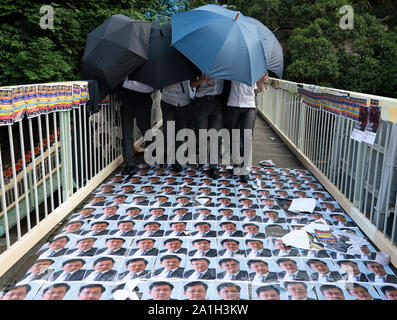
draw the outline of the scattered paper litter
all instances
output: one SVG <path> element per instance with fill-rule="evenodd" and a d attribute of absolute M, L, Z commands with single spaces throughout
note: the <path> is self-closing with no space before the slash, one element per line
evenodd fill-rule
<path fill-rule="evenodd" d="M 390 255 L 384 252 L 377 252 L 376 255 L 375 262 L 386 266 L 389 265 L 390 259 Z"/>
<path fill-rule="evenodd" d="M 295 230 L 287 234 L 281 238 L 282 242 L 286 245 L 289 246 L 297 247 L 298 248 L 310 250 L 309 240 L 307 234 L 307 232 L 301 229 L 299 230 Z"/>
<path fill-rule="evenodd" d="M 297 213 L 302 212 L 308 212 L 313 213 L 317 203 L 316 199 L 310 198 L 298 198 L 292 200 L 289 208 L 288 209 L 289 211 Z"/>

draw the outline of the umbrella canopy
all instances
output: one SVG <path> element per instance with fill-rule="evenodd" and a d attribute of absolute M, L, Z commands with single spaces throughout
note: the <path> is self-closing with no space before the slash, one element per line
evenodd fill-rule
<path fill-rule="evenodd" d="M 135 20 L 121 14 L 117 14 L 112 16 L 102 24 L 87 35 L 86 45 L 82 63 L 82 74 L 86 77 L 97 79 L 100 83 L 100 91 L 109 90 L 113 89 L 122 81 L 123 77 L 132 72 L 148 60 L 149 43 L 151 26 L 150 22 Z"/>
<path fill-rule="evenodd" d="M 271 31 L 264 25 L 259 21 L 251 17 L 246 17 L 248 21 L 256 25 L 261 33 L 264 40 L 265 46 L 265 55 L 267 64 L 267 68 L 275 73 L 281 79 L 283 75 L 283 50 L 279 42 L 275 36 L 272 31 Z"/>
<path fill-rule="evenodd" d="M 162 26 L 156 25 L 152 25 L 149 47 L 149 60 L 146 62 L 130 75 L 129 78 L 146 84 L 156 89 L 160 89 L 177 82 L 193 79 L 198 76 L 200 72 L 197 67 L 177 50 L 171 46 L 172 27 L 170 22 Z"/>
<path fill-rule="evenodd" d="M 257 27 L 253 24 L 249 22 L 247 18 L 237 11 L 232 11 L 217 5 L 206 5 L 195 9 L 172 16 L 172 45 L 181 52 L 203 71 L 206 75 L 218 78 L 236 81 L 250 85 L 252 85 L 267 72 L 266 62 L 263 37 Z"/>

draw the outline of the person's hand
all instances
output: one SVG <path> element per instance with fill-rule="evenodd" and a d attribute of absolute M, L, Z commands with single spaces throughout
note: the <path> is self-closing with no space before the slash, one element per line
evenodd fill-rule
<path fill-rule="evenodd" d="M 264 89 L 264 83 L 260 81 L 259 80 L 256 84 L 257 86 L 257 90 L 258 92 L 262 92 Z"/>
<path fill-rule="evenodd" d="M 206 76 L 208 75 L 203 74 L 202 75 L 199 80 L 201 81 L 199 82 L 203 82 L 211 80 L 210 79 L 210 77 Z"/>
<path fill-rule="evenodd" d="M 128 75 L 123 78 L 124 81 L 128 80 Z"/>
<path fill-rule="evenodd" d="M 260 78 L 260 82 L 264 83 L 262 84 L 266 83 L 269 79 L 268 73 L 265 74 L 265 75 Z"/>

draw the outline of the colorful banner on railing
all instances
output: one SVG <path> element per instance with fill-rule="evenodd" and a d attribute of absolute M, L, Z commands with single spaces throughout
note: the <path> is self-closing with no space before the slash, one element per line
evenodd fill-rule
<path fill-rule="evenodd" d="M 37 117 L 41 114 L 70 110 L 73 108 L 79 108 L 81 104 L 85 104 L 89 99 L 89 95 L 87 82 L 66 82 L 64 83 L 49 83 L 45 84 L 29 85 L 6 87 L 0 88 L 0 125 L 9 125 L 22 120 L 25 115 L 29 118 Z"/>
<path fill-rule="evenodd" d="M 327 112 L 337 115 L 341 115 L 349 119 L 358 120 L 359 117 L 360 107 L 367 105 L 367 99 L 357 98 L 351 97 L 344 93 L 323 89 L 312 86 L 303 86 L 298 88 L 298 93 L 300 97 L 301 102 L 312 108 L 321 109 Z"/>

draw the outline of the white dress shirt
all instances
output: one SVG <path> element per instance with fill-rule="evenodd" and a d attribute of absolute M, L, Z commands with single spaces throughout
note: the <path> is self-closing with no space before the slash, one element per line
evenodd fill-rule
<path fill-rule="evenodd" d="M 189 82 L 190 81 L 186 80 L 163 88 L 162 93 L 162 97 L 161 99 L 165 102 L 174 106 L 180 106 L 182 107 L 187 105 L 190 103 L 189 94 Z"/>
<path fill-rule="evenodd" d="M 83 280 L 86 280 L 95 281 L 95 279 L 96 277 L 101 275 L 102 273 L 103 272 L 95 271 L 91 273 L 88 277 Z"/>
<path fill-rule="evenodd" d="M 209 249 L 205 251 L 198 251 L 197 249 L 197 252 L 192 256 L 195 257 L 205 257 L 207 253 L 210 249 Z"/>
<path fill-rule="evenodd" d="M 40 259 L 45 257 L 49 257 L 53 254 L 54 254 L 63 249 L 63 248 L 56 250 L 48 249 L 40 255 L 39 259 L 40 257 Z"/>
<path fill-rule="evenodd" d="M 241 83 L 234 81 L 231 82 L 231 87 L 229 97 L 227 104 L 227 106 L 243 108 L 255 108 L 255 86 L 251 86 Z"/>
<path fill-rule="evenodd" d="M 239 272 L 238 270 L 238 272 L 231 274 L 227 273 L 226 272 L 224 277 L 223 280 L 234 280 L 236 279 Z"/>
<path fill-rule="evenodd" d="M 295 272 L 291 274 L 292 273 L 286 273 L 283 280 L 295 280 L 295 278 L 297 275 L 299 271 L 299 270 Z"/>
<path fill-rule="evenodd" d="M 151 87 L 147 85 L 137 81 L 129 80 L 125 80 L 123 84 L 123 88 L 124 88 L 138 92 L 143 93 L 150 93 L 154 91 L 155 90 Z"/>
<path fill-rule="evenodd" d="M 168 269 L 164 268 L 164 269 L 161 273 L 156 276 L 153 277 L 163 278 L 167 278 L 169 277 L 168 274 L 172 275 L 171 274 L 178 268 L 170 269 Z"/>
<path fill-rule="evenodd" d="M 318 276 L 318 281 L 321 282 L 330 282 L 329 278 L 330 274 L 331 273 L 328 273 L 324 275 L 320 274 Z"/>
<path fill-rule="evenodd" d="M 205 218 L 209 215 L 201 214 L 197 217 L 196 221 L 205 221 Z"/>
<path fill-rule="evenodd" d="M 386 274 L 383 276 L 381 276 L 375 275 L 374 282 L 377 283 L 384 283 L 386 278 Z"/>
<path fill-rule="evenodd" d="M 201 278 L 207 271 L 207 270 L 203 272 L 198 272 L 196 271 L 189 276 L 188 279 L 193 280 L 193 279 L 197 280 Z"/>
<path fill-rule="evenodd" d="M 258 257 L 260 253 L 263 249 L 259 250 L 253 250 L 252 248 L 251 252 L 246 256 L 249 257 Z"/>
<path fill-rule="evenodd" d="M 67 272 L 63 271 L 57 279 L 57 281 L 66 281 L 66 279 L 67 277 L 72 275 L 73 274 L 77 271 L 79 270 L 73 270 L 75 271 Z"/>
<path fill-rule="evenodd" d="M 253 282 L 264 282 L 264 281 L 268 274 L 268 272 L 266 273 L 261 275 L 255 274 L 254 279 L 253 277 Z"/>

